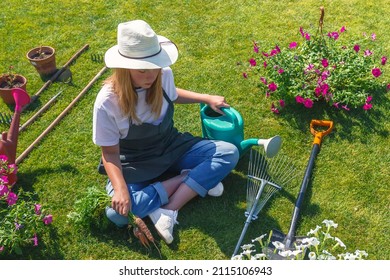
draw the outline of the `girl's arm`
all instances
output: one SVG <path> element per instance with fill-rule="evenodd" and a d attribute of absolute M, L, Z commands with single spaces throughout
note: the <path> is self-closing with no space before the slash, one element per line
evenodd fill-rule
<path fill-rule="evenodd" d="M 207 104 L 215 111 L 223 115 L 225 114 L 218 108 L 225 107 L 230 107 L 223 96 L 204 94 L 202 94 L 187 90 L 178 88 L 176 88 L 178 96 L 178 97 L 175 101 L 175 103 L 183 104 L 196 103 L 203 103 Z"/>
<path fill-rule="evenodd" d="M 102 146 L 102 160 L 107 174 L 109 178 L 114 189 L 114 195 L 112 198 L 112 208 L 117 212 L 122 215 L 126 216 L 131 209 L 131 202 L 130 197 L 127 186 L 123 176 L 122 171 L 119 153 L 119 144 L 112 146 Z"/>

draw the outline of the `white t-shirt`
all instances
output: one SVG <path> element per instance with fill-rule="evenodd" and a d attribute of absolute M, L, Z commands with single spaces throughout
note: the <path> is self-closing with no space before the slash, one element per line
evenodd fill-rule
<path fill-rule="evenodd" d="M 118 144 L 120 139 L 125 138 L 128 133 L 130 122 L 128 117 L 123 115 L 119 108 L 117 95 L 113 91 L 111 86 L 106 84 L 102 87 L 97 96 L 94 104 L 93 119 L 93 141 L 96 145 L 103 146 L 112 146 Z M 163 104 L 160 116 L 157 120 L 155 120 L 148 105 L 146 103 L 145 97 L 146 93 L 146 89 L 137 89 L 138 101 L 136 108 L 136 113 L 139 119 L 144 123 L 149 123 L 157 125 L 161 122 L 165 115 L 168 107 L 168 103 L 163 97 Z M 167 67 L 162 69 L 162 87 L 172 102 L 178 97 L 171 68 Z"/>

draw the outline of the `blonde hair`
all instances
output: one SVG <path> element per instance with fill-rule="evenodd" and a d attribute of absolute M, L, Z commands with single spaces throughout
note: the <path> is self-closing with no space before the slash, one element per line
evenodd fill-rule
<path fill-rule="evenodd" d="M 127 69 L 122 69 L 118 68 L 113 70 L 113 74 L 105 81 L 106 85 L 108 82 L 113 88 L 113 90 L 118 97 L 118 103 L 121 111 L 124 115 L 129 117 L 134 124 L 138 125 L 142 123 L 140 119 L 136 116 L 136 105 L 138 100 L 138 96 L 135 90 L 135 88 L 132 84 L 130 71 Z M 163 101 L 162 84 L 161 79 L 161 70 L 158 74 L 156 79 L 152 85 L 147 91 L 146 98 L 146 102 L 150 107 L 155 119 L 158 119 L 160 115 Z"/>

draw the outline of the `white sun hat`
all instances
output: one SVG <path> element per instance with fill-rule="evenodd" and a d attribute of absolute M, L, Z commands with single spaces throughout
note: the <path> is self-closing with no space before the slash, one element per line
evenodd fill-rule
<path fill-rule="evenodd" d="M 117 42 L 118 44 L 110 48 L 105 54 L 105 63 L 108 68 L 142 69 L 155 69 L 167 67 L 175 63 L 178 57 L 178 50 L 175 44 L 168 39 L 155 33 L 149 25 L 149 24 L 142 20 L 135 20 L 118 24 Z"/>

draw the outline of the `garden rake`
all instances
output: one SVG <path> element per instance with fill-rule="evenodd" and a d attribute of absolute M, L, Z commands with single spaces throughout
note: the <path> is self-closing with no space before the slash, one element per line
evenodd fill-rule
<path fill-rule="evenodd" d="M 250 154 L 247 178 L 247 188 L 246 197 L 247 205 L 245 213 L 246 219 L 242 232 L 234 251 L 233 256 L 237 254 L 250 223 L 258 218 L 258 214 L 265 205 L 267 201 L 271 198 L 273 194 L 282 189 L 282 185 L 285 185 L 297 176 L 295 167 L 287 157 L 279 154 L 271 158 L 266 157 L 257 146 L 250 150 Z"/>

